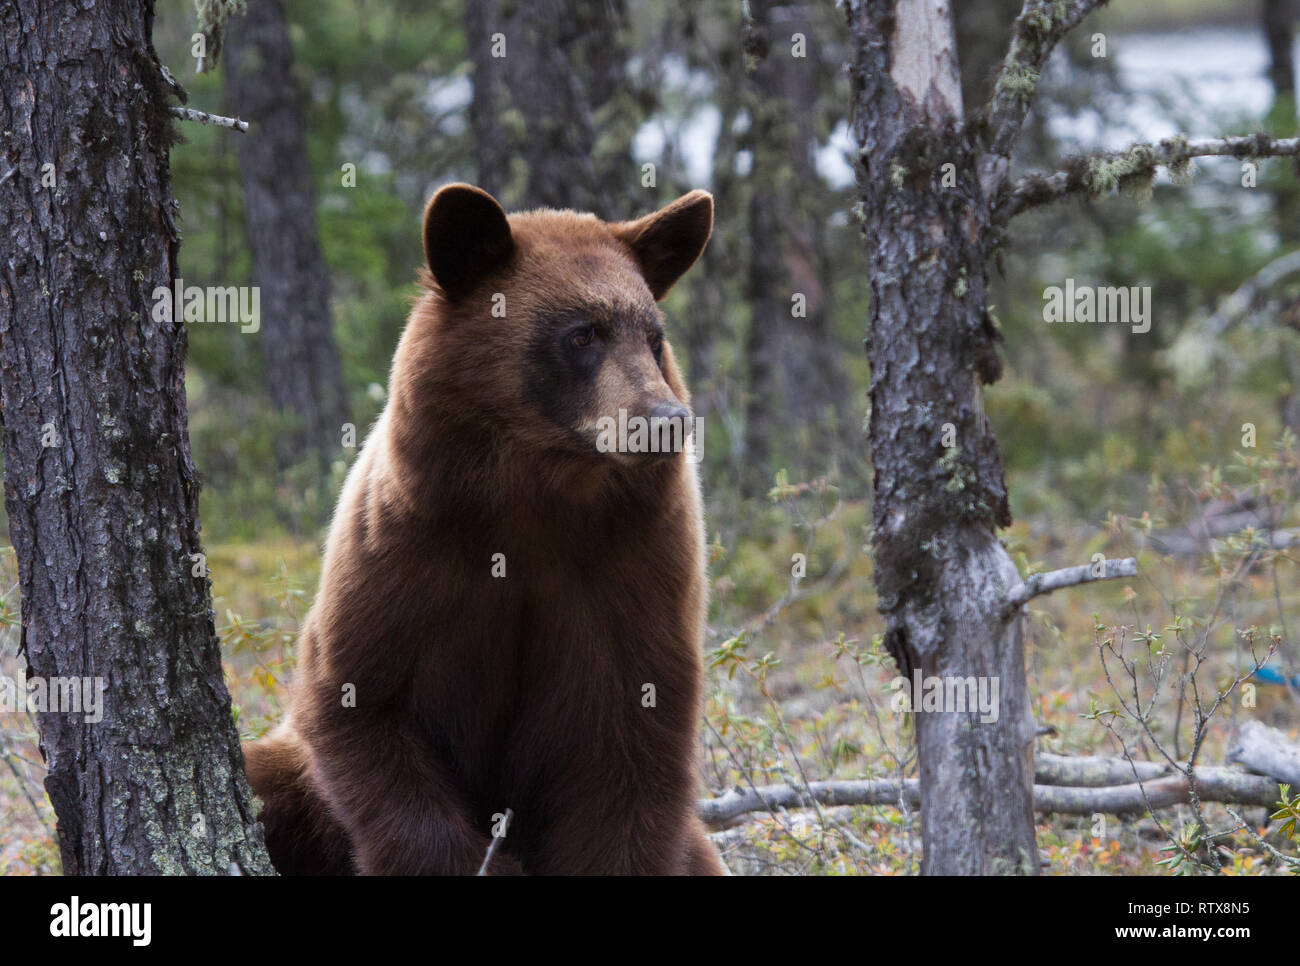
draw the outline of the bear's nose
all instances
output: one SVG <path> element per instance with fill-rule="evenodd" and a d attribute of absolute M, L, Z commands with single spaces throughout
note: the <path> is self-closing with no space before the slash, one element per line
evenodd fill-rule
<path fill-rule="evenodd" d="M 684 420 L 690 417 L 690 411 L 679 403 L 666 401 L 659 403 L 652 408 L 648 415 L 651 420 Z"/>

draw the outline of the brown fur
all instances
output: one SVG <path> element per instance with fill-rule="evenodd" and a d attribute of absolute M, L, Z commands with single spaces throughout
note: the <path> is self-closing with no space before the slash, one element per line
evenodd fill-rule
<path fill-rule="evenodd" d="M 495 813 L 515 813 L 494 860 L 493 872 L 719 874 L 726 872 L 694 811 L 701 644 L 706 605 L 703 523 L 695 468 L 679 453 L 666 458 L 598 454 L 590 439 L 595 417 L 690 400 L 667 343 L 658 362 L 646 344 L 660 317 L 654 303 L 697 257 L 712 223 L 711 199 L 699 191 L 637 222 L 610 224 L 572 212 L 540 211 L 504 217 L 490 197 L 463 185 L 439 191 L 426 213 L 426 245 L 431 271 L 396 352 L 388 402 L 345 483 L 329 535 L 319 593 L 302 631 L 288 717 L 270 736 L 245 748 L 273 860 L 281 872 L 474 873 L 486 855 Z M 571 342 L 546 341 L 579 316 L 599 325 L 601 362 L 591 379 L 571 379 L 546 354 L 576 352 Z M 491 317 L 492 294 L 505 294 L 507 318 Z M 493 554 L 505 554 L 507 576 L 492 577 Z M 644 684 L 655 685 L 657 707 L 642 707 Z M 356 707 L 342 706 L 348 684 L 355 685 Z"/>

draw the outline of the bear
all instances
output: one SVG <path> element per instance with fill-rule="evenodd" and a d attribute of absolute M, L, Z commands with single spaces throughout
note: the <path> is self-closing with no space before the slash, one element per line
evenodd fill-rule
<path fill-rule="evenodd" d="M 422 284 L 393 359 L 386 403 L 347 476 L 329 528 L 318 595 L 304 620 L 284 718 L 265 738 L 245 745 L 247 777 L 264 805 L 260 815 L 273 864 L 282 874 L 729 874 L 695 811 L 695 789 L 707 588 L 701 494 L 691 450 L 680 441 L 691 403 L 656 305 L 702 253 L 713 227 L 713 197 L 699 189 L 640 219 L 613 223 L 564 209 L 507 214 L 492 195 L 465 183 L 439 189 L 424 210 Z M 610 443 L 615 419 L 646 431 Z"/>

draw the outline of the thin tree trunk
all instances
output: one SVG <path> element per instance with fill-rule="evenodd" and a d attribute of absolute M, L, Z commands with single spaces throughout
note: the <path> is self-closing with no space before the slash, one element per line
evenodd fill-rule
<path fill-rule="evenodd" d="M 101 721 L 91 712 L 36 714 L 65 874 L 191 873 L 271 872 L 256 819 L 222 672 L 207 576 L 193 576 L 199 545 L 198 482 L 189 449 L 183 376 L 185 333 L 180 317 L 158 312 L 154 289 L 173 286 L 178 246 L 168 168 L 169 102 L 152 45 L 153 3 L 142 0 L 98 4 L 21 0 L 2 8 L 3 72 L 4 184 L 0 302 L 0 389 L 3 405 L 6 506 L 20 573 L 22 632 L 29 680 L 68 679 L 94 693 L 103 682 Z"/>
<path fill-rule="evenodd" d="M 1270 57 L 1269 75 L 1277 98 L 1291 98 L 1293 112 L 1296 93 L 1296 75 L 1294 57 L 1296 7 L 1295 0 L 1263 0 L 1262 22 Z"/>
<path fill-rule="evenodd" d="M 766 491 L 778 457 L 805 472 L 828 469 L 844 436 L 840 416 L 847 413 L 848 391 L 832 329 L 824 248 L 824 219 L 829 206 L 814 161 L 819 142 L 813 124 L 817 103 L 817 62 L 825 54 L 807 8 L 752 0 L 745 29 L 750 55 L 746 101 L 751 122 L 744 140 L 752 159 L 746 299 L 751 313 L 746 345 L 747 394 L 745 455 L 749 470 L 747 490 L 751 496 Z M 795 34 L 803 35 L 799 57 L 793 50 Z"/>
<path fill-rule="evenodd" d="M 787 117 L 779 146 L 790 176 L 779 179 L 778 209 L 786 214 L 782 226 L 781 259 L 786 287 L 780 356 L 782 391 L 787 433 L 799 442 L 792 454 L 806 472 L 826 472 L 836 464 L 841 442 L 848 441 L 848 427 L 861 421 L 850 416 L 850 390 L 841 359 L 842 348 L 834 330 L 831 300 L 831 274 L 826 249 L 826 222 L 831 208 L 826 187 L 816 168 L 816 155 L 821 145 L 815 125 L 820 78 L 842 67 L 842 51 L 828 52 L 811 4 L 784 6 L 780 23 L 774 26 L 774 49 L 767 62 L 776 70 L 777 95 L 784 101 Z M 794 34 L 803 34 L 805 45 L 802 57 L 795 57 L 791 49 Z M 796 294 L 803 300 L 797 307 L 791 298 Z"/>
<path fill-rule="evenodd" d="M 1296 0 L 1262 0 L 1262 23 L 1270 58 L 1269 76 L 1273 87 L 1272 134 L 1279 137 L 1291 136 L 1297 131 L 1297 103 L 1296 74 L 1294 57 Z M 1300 182 L 1292 178 L 1278 178 L 1273 187 L 1273 200 L 1275 221 L 1280 237 L 1289 244 L 1300 242 Z M 1284 425 L 1300 436 L 1300 352 L 1294 339 L 1285 330 L 1281 333 L 1283 360 L 1291 384 L 1279 400 L 1280 415 Z"/>
<path fill-rule="evenodd" d="M 495 197 L 502 198 L 510 176 L 509 147 L 499 121 L 503 103 L 506 59 L 493 56 L 493 34 L 498 32 L 497 0 L 480 0 L 465 3 L 464 14 L 466 43 L 471 59 L 473 92 L 468 111 L 470 130 L 475 152 L 477 185 Z"/>
<path fill-rule="evenodd" d="M 249 0 L 246 15 L 230 19 L 223 48 L 232 113 L 249 122 L 249 132 L 238 136 L 245 227 L 253 268 L 253 283 L 260 288 L 262 329 L 260 334 L 271 400 L 276 409 L 289 415 L 294 426 L 278 439 L 278 456 L 282 467 L 300 461 L 311 452 L 322 454 L 339 445 L 347 410 L 339 357 L 331 323 L 328 270 L 320 247 L 301 96 L 293 75 L 292 50 L 280 0 Z"/>
<path fill-rule="evenodd" d="M 752 160 L 751 189 L 748 207 L 748 260 L 744 295 L 749 308 L 749 322 L 744 348 L 746 375 L 744 455 L 746 470 L 741 487 L 746 496 L 762 495 L 771 484 L 772 461 L 784 407 L 778 379 L 782 330 L 789 313 L 789 286 L 782 283 L 785 275 L 782 261 L 783 211 L 779 182 L 782 166 L 789 168 L 783 129 L 788 123 L 787 106 L 779 96 L 770 46 L 770 0 L 751 0 L 743 27 L 746 56 L 748 126 L 742 141 Z"/>
<path fill-rule="evenodd" d="M 601 110 L 627 87 L 625 33 L 628 21 L 622 0 L 533 0 L 509 4 L 490 3 L 466 13 L 467 42 L 474 66 L 475 88 L 469 111 L 481 179 L 499 185 L 506 207 L 551 207 L 590 211 L 610 219 L 629 217 L 630 211 L 654 208 L 656 195 L 641 190 L 628 146 L 636 121 L 635 112 Z M 623 136 L 612 129 L 615 124 L 627 125 Z"/>
<path fill-rule="evenodd" d="M 917 713 L 925 871 L 931 874 L 1037 873 L 1031 780 L 1033 725 L 1025 676 L 1020 620 L 1002 620 L 1004 592 L 1019 581 L 1017 571 L 994 531 L 1010 523 L 1000 453 L 982 409 L 982 387 L 1000 374 L 994 332 L 985 312 L 986 260 L 990 221 L 978 178 L 975 155 L 963 136 L 961 90 L 948 5 L 942 0 L 849 0 L 847 13 L 855 50 L 851 68 L 854 134 L 861 149 L 859 172 L 863 226 L 869 249 L 872 293 L 868 348 L 871 370 L 871 449 L 875 472 L 873 545 L 879 606 L 887 621 L 886 645 L 909 680 L 914 670 L 945 682 L 980 676 L 999 682 L 998 720 L 984 724 L 977 713 Z M 958 186 L 941 189 L 938 174 L 945 163 L 953 163 Z"/>
<path fill-rule="evenodd" d="M 1263 0 L 1262 23 L 1270 57 L 1269 76 L 1275 93 L 1271 119 L 1272 134 L 1277 137 L 1292 137 L 1297 131 L 1297 96 L 1294 54 L 1297 0 Z M 1300 186 L 1294 178 L 1279 178 L 1273 190 L 1277 229 L 1284 241 L 1292 244 L 1300 242 Z"/>

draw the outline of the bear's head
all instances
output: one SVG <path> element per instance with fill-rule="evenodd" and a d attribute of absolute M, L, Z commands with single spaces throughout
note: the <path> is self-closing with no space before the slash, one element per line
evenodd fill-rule
<path fill-rule="evenodd" d="M 606 223 L 589 214 L 544 210 L 508 215 L 490 194 L 466 184 L 452 184 L 438 191 L 427 206 L 423 225 L 430 307 L 418 370 L 436 384 L 424 398 L 437 398 L 443 407 L 433 419 L 506 437 L 514 448 L 576 460 L 601 460 L 632 466 L 680 453 L 690 419 L 689 398 L 666 337 L 657 303 L 700 255 L 712 231 L 712 196 L 695 190 L 660 210 L 633 221 Z"/>

